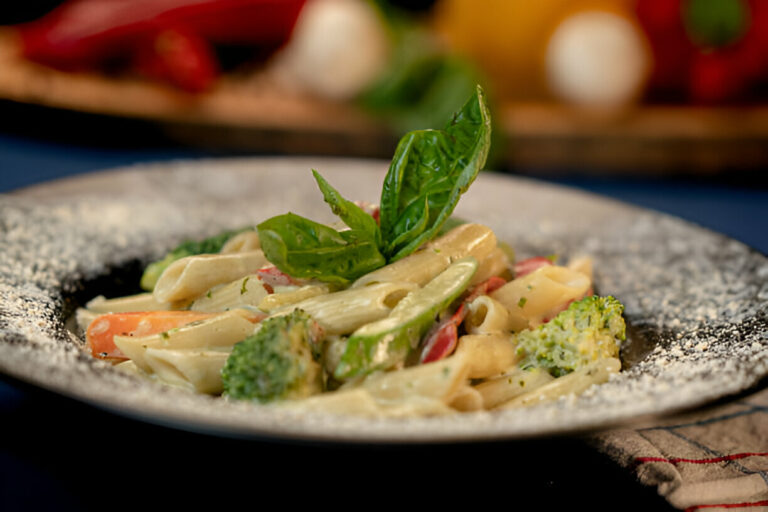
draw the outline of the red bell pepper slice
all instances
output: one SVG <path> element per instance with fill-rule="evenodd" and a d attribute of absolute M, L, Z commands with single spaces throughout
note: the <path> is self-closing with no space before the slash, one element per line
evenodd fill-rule
<path fill-rule="evenodd" d="M 548 258 L 541 256 L 537 256 L 518 261 L 514 265 L 514 275 L 516 279 L 543 267 L 553 265 L 552 261 Z"/>
<path fill-rule="evenodd" d="M 502 277 L 494 276 L 473 288 L 462 302 L 453 315 L 439 323 L 425 336 L 424 345 L 420 359 L 421 364 L 440 360 L 450 355 L 456 348 L 458 341 L 458 328 L 468 314 L 468 304 L 481 295 L 486 295 L 507 283 Z"/>
<path fill-rule="evenodd" d="M 257 271 L 259 277 L 268 293 L 274 293 L 274 286 L 299 286 L 303 284 L 303 282 L 292 277 L 281 271 L 277 267 L 271 266 L 269 267 L 265 267 Z"/>

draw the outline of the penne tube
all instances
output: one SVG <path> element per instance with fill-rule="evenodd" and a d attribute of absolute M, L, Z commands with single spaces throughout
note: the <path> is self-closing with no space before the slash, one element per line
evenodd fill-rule
<path fill-rule="evenodd" d="M 96 313 L 114 313 L 167 310 L 176 309 L 173 304 L 166 302 L 161 302 L 156 300 L 153 294 L 148 292 L 139 294 L 108 299 L 103 296 L 98 296 L 86 303 L 85 308 Z"/>
<path fill-rule="evenodd" d="M 410 367 L 400 370 L 384 372 L 368 376 L 360 385 L 364 388 L 378 401 L 389 404 L 402 402 L 413 396 L 437 400 L 447 403 L 451 401 L 455 394 L 468 379 L 466 359 L 458 354 L 439 361 Z"/>
<path fill-rule="evenodd" d="M 205 349 L 230 347 L 250 335 L 254 331 L 253 314 L 245 310 L 237 309 L 200 321 L 191 323 L 175 329 L 160 333 L 146 336 L 114 336 L 114 342 L 117 347 L 142 370 L 148 373 L 152 373 L 152 368 L 144 359 L 147 349 Z"/>
<path fill-rule="evenodd" d="M 550 382 L 532 391 L 519 396 L 499 406 L 504 409 L 521 407 L 549 401 L 568 395 L 579 395 L 592 386 L 596 384 L 607 382 L 611 375 L 620 371 L 622 362 L 617 358 L 607 358 L 595 361 L 562 377 L 556 378 Z"/>
<path fill-rule="evenodd" d="M 274 314 L 285 314 L 296 309 L 302 309 L 314 318 L 328 335 L 349 334 L 364 325 L 381 319 L 388 316 L 396 304 L 410 292 L 418 288 L 415 284 L 406 282 L 380 283 L 362 288 L 350 289 L 310 298 L 293 304 L 274 312 Z"/>
<path fill-rule="evenodd" d="M 465 362 L 459 357 L 450 357 L 440 361 L 388 372 L 371 375 L 354 385 L 348 385 L 336 391 L 313 396 L 298 401 L 281 403 L 282 406 L 308 411 L 319 411 L 340 414 L 347 414 L 388 417 L 405 417 L 417 415 L 436 415 L 449 414 L 456 411 L 448 405 L 467 383 Z"/>
<path fill-rule="evenodd" d="M 593 262 L 591 257 L 583 256 L 579 256 L 569 261 L 567 268 L 581 273 L 585 275 L 592 281 L 593 279 Z"/>
<path fill-rule="evenodd" d="M 488 295 L 504 305 L 515 316 L 522 316 L 527 319 L 530 327 L 534 327 L 542 323 L 545 319 L 559 311 L 564 305 L 585 295 L 591 286 L 590 278 L 580 272 L 565 267 L 549 265 L 538 269 L 530 273 L 509 282 Z"/>
<path fill-rule="evenodd" d="M 422 249 L 395 262 L 362 276 L 352 284 L 353 288 L 362 287 L 381 282 L 410 282 L 423 286 L 444 270 L 454 261 L 471 255 L 479 262 L 484 260 L 495 250 L 497 241 L 495 235 L 488 227 L 478 224 L 463 224 L 429 243 Z"/>
<path fill-rule="evenodd" d="M 512 371 L 477 384 L 474 388 L 481 397 L 485 409 L 489 409 L 497 407 L 499 405 L 538 388 L 556 379 L 545 370 L 539 369 L 524 370 L 517 368 Z"/>
<path fill-rule="evenodd" d="M 280 402 L 275 406 L 303 412 L 320 412 L 325 414 L 399 418 L 406 417 L 450 414 L 456 411 L 440 400 L 415 396 L 410 397 L 402 402 L 396 403 L 383 403 L 377 400 L 365 388 L 352 388 L 316 395 L 301 400 Z"/>
<path fill-rule="evenodd" d="M 180 350 L 156 348 L 147 348 L 144 354 L 144 361 L 149 368 L 151 373 L 158 379 L 169 384 L 180 386 L 200 393 L 217 394 L 222 392 L 221 370 L 226 362 L 231 350 L 216 350 L 184 349 Z"/>
<path fill-rule="evenodd" d="M 261 249 L 260 241 L 258 232 L 254 230 L 249 230 L 238 234 L 229 239 L 222 247 L 219 253 L 222 254 L 229 254 L 253 251 Z"/>
<path fill-rule="evenodd" d="M 172 263 L 161 275 L 154 288 L 154 299 L 160 302 L 171 302 L 188 299 L 192 299 L 201 295 L 217 285 L 230 282 L 247 275 L 254 273 L 268 263 L 261 250 L 229 254 L 208 254 L 186 257 Z"/>
<path fill-rule="evenodd" d="M 383 414 L 379 405 L 365 389 L 357 388 L 340 390 L 316 395 L 299 400 L 278 402 L 276 406 L 304 412 L 319 412 L 337 415 L 378 416 Z"/>
<path fill-rule="evenodd" d="M 498 276 L 508 271 L 510 267 L 510 263 L 508 255 L 506 251 L 500 247 L 496 247 L 483 259 L 479 261 L 478 269 L 472 280 L 471 285 L 479 284 L 494 276 Z"/>
<path fill-rule="evenodd" d="M 329 375 L 333 374 L 335 369 L 338 365 L 346 348 L 346 338 L 338 335 L 326 336 L 323 346 L 323 352 L 322 359 L 324 368 Z"/>
<path fill-rule="evenodd" d="M 464 335 L 459 339 L 455 355 L 465 358 L 467 369 L 467 377 L 471 379 L 487 378 L 498 375 L 506 371 L 518 361 L 516 346 L 511 335 L 506 333 L 493 333 L 489 334 L 476 334 Z"/>
<path fill-rule="evenodd" d="M 258 304 L 258 308 L 263 311 L 270 313 L 280 308 L 303 301 L 304 300 L 330 293 L 330 286 L 326 284 L 312 284 L 306 285 L 288 291 L 277 291 L 274 293 L 266 295 Z"/>
<path fill-rule="evenodd" d="M 251 274 L 226 284 L 216 286 L 194 300 L 189 307 L 190 310 L 205 312 L 219 312 L 241 307 L 256 307 L 269 294 L 258 275 L 259 274 Z"/>
<path fill-rule="evenodd" d="M 462 412 L 476 411 L 481 410 L 484 408 L 483 396 L 473 387 L 467 384 L 458 390 L 449 404 L 452 408 Z"/>
<path fill-rule="evenodd" d="M 145 376 L 145 374 L 138 368 L 134 362 L 129 359 L 128 360 L 115 364 L 113 367 L 125 372 L 132 374 Z"/>
<path fill-rule="evenodd" d="M 465 320 L 465 328 L 469 334 L 487 334 L 513 331 L 517 332 L 527 327 L 527 320 L 521 316 L 514 315 L 503 305 L 499 302 L 486 295 L 481 295 L 468 304 L 468 314 Z"/>

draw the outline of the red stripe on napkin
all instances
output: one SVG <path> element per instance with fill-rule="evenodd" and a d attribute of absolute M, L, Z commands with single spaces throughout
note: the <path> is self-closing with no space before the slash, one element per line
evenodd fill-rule
<path fill-rule="evenodd" d="M 747 452 L 743 453 L 739 453 L 718 457 L 697 459 L 679 458 L 647 457 L 639 457 L 635 459 L 637 465 L 650 462 L 667 462 L 673 464 L 681 463 L 704 464 L 715 463 L 740 459 L 757 456 L 768 456 L 768 452 Z"/>

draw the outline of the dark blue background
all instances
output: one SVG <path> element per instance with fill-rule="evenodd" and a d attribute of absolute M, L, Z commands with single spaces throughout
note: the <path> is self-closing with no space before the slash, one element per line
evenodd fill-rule
<path fill-rule="evenodd" d="M 478 501 L 482 506 L 512 506 L 528 502 L 549 509 L 577 504 L 598 510 L 658 510 L 669 509 L 653 490 L 645 488 L 578 437 L 541 440 L 437 446 L 396 446 L 382 447 L 283 443 L 270 440 L 246 441 L 178 431 L 123 418 L 7 379 L 0 386 L 0 510 L 92 510 L 146 507 L 153 505 L 194 506 L 212 503 L 221 509 L 235 507 L 234 500 L 244 495 L 256 507 L 285 484 L 292 491 L 277 496 L 283 502 L 316 506 L 323 502 L 339 508 L 385 502 L 394 505 L 409 501 L 436 506 L 460 503 L 464 497 L 497 496 Z M 158 136 L 151 126 L 122 133 L 114 122 L 83 133 L 74 126 L 42 126 L 50 120 L 34 116 L 0 126 L 0 193 L 53 179 L 136 163 L 221 155 L 228 153 L 189 148 Z M 669 213 L 732 236 L 768 254 L 768 186 L 758 173 L 717 176 L 706 180 L 689 176 L 645 178 L 642 174 L 620 177 L 573 170 L 544 174 L 531 170 L 508 170 L 614 197 L 624 201 Z"/>

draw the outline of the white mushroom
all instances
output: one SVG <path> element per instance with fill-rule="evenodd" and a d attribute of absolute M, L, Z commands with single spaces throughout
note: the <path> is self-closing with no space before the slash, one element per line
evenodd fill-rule
<path fill-rule="evenodd" d="M 387 62 L 390 43 L 379 13 L 367 2 L 360 0 L 310 0 L 303 9 L 298 19 L 291 40 L 275 56 L 270 65 L 273 76 L 283 87 L 332 99 L 341 100 L 350 98 L 359 93 L 382 72 Z"/>
<path fill-rule="evenodd" d="M 641 33 L 630 21 L 616 14 L 600 11 L 585 11 L 565 19 L 556 29 L 547 46 L 546 61 L 548 81 L 553 93 L 564 100 L 577 105 L 604 107 L 614 107 L 623 105 L 635 99 L 643 88 L 649 69 L 650 62 Z"/>

